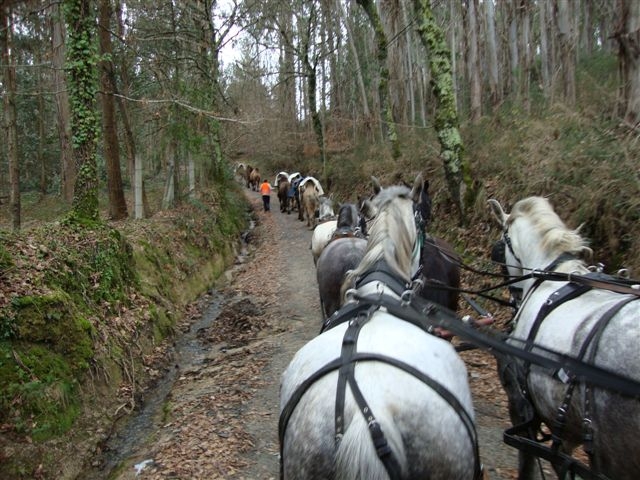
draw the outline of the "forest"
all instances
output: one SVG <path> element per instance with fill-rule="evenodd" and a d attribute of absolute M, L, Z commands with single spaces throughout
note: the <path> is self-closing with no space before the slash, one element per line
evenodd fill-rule
<path fill-rule="evenodd" d="M 633 273 L 640 269 L 640 3 L 635 0 L 353 0 L 224 0 L 4 0 L 0 7 L 0 87 L 3 128 L 0 149 L 0 265 L 3 285 L 0 300 L 0 349 L 11 362 L 0 362 L 0 373 L 19 371 L 12 387 L 0 395 L 0 410 L 14 418 L 1 431 L 33 433 L 15 402 L 27 402 L 25 377 L 39 377 L 26 360 L 35 353 L 21 343 L 27 335 L 17 319 L 29 310 L 25 325 L 38 325 L 32 311 L 68 309 L 76 321 L 74 335 L 84 339 L 71 348 L 75 366 L 63 375 L 82 376 L 96 347 L 86 337 L 88 313 L 75 311 L 78 299 L 108 316 L 117 304 L 138 305 L 126 287 L 136 283 L 129 264 L 139 251 L 127 245 L 128 234 L 153 244 L 154 236 L 141 221 L 173 223 L 198 249 L 230 255 L 229 243 L 247 222 L 232 173 L 236 162 L 250 163 L 269 176 L 283 170 L 317 176 L 338 201 L 352 200 L 370 189 L 371 174 L 387 182 L 411 181 L 419 171 L 430 181 L 434 203 L 433 231 L 452 241 L 468 262 L 490 248 L 480 233 L 492 227 L 486 200 L 496 198 L 508 206 L 527 194 L 548 196 L 564 220 L 587 238 L 606 271 L 628 268 Z M 73 271 L 90 258 L 86 285 L 73 285 Z M 187 221 L 183 212 L 208 212 L 205 224 Z M 64 432 L 62 428 L 42 428 L 43 439 Z M 47 286 L 19 279 L 36 272 Z M 161 250 L 149 253 L 150 263 L 166 261 Z M 152 318 L 168 322 L 161 307 L 153 307 Z M 227 257 L 206 271 L 211 275 L 228 261 Z M 101 247 L 82 256 L 79 252 L 88 244 Z M 53 251 L 66 258 L 58 264 L 51 259 Z M 193 259 L 175 260 L 185 268 Z M 76 416 L 65 407 L 64 419 Z"/>

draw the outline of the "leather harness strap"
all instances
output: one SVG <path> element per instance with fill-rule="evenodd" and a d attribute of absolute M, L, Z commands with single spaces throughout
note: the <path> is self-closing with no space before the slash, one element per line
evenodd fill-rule
<path fill-rule="evenodd" d="M 402 476 L 402 470 L 397 458 L 387 441 L 381 428 L 355 380 L 355 361 L 357 341 L 361 329 L 368 321 L 376 307 L 371 307 L 366 317 L 361 315 L 351 321 L 344 335 L 341 354 L 341 358 L 343 363 L 339 370 L 335 409 L 335 423 L 336 447 L 338 447 L 344 433 L 344 411 L 346 392 L 346 384 L 348 383 L 355 400 L 368 425 L 369 430 L 377 455 L 382 462 L 391 480 L 400 480 Z"/>
<path fill-rule="evenodd" d="M 556 308 L 563 304 L 580 296 L 592 288 L 587 285 L 580 285 L 573 283 L 568 283 L 551 294 L 540 309 L 529 332 L 524 348 L 525 352 L 530 352 L 534 347 L 535 338 L 544 319 Z M 531 362 L 525 361 L 525 376 L 529 373 Z"/>
<path fill-rule="evenodd" d="M 291 415 L 304 394 L 314 383 L 327 374 L 335 370 L 339 370 L 335 411 L 336 447 L 344 434 L 344 407 L 346 395 L 346 384 L 348 384 L 359 408 L 366 419 L 374 446 L 391 479 L 401 479 L 401 468 L 381 429 L 357 384 L 354 373 L 356 363 L 371 361 L 386 363 L 404 371 L 423 382 L 447 402 L 458 415 L 466 429 L 473 446 L 475 462 L 475 479 L 481 479 L 483 474 L 478 449 L 477 435 L 473 420 L 459 401 L 446 387 L 416 368 L 400 360 L 379 354 L 363 352 L 357 352 L 356 347 L 359 332 L 369 319 L 371 315 L 380 305 L 373 302 L 361 301 L 354 305 L 348 304 L 349 309 L 344 316 L 353 319 L 344 334 L 341 356 L 327 363 L 298 386 L 281 412 L 279 423 L 281 478 L 283 478 L 283 455 L 284 437 Z M 325 329 L 330 328 L 346 320 L 335 316 L 336 322 L 330 325 L 325 324 Z M 424 322 L 417 322 L 398 317 L 422 328 L 426 326 Z"/>

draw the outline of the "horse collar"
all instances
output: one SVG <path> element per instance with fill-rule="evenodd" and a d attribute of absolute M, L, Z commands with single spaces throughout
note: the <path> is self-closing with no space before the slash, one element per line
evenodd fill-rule
<path fill-rule="evenodd" d="M 409 288 L 408 284 L 397 278 L 397 274 L 390 270 L 385 261 L 379 261 L 374 264 L 372 269 L 366 272 L 356 280 L 356 288 L 359 288 L 368 283 L 375 281 L 380 281 L 388 287 L 397 295 L 400 296 Z"/>

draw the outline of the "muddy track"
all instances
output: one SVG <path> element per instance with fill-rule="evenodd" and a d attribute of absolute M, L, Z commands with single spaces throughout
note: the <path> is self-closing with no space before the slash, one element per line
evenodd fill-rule
<path fill-rule="evenodd" d="M 258 193 L 246 191 L 254 209 L 256 227 L 248 236 L 249 256 L 230 272 L 227 284 L 213 296 L 206 296 L 201 300 L 203 315 L 207 316 L 207 301 L 217 301 L 213 319 L 194 333 L 201 350 L 196 359 L 186 360 L 178 353 L 175 363 L 176 379 L 160 411 L 155 413 L 154 424 L 142 442 L 129 447 L 117 473 L 103 477 L 119 479 L 275 479 L 279 477 L 278 443 L 278 395 L 280 376 L 297 350 L 319 332 L 321 317 L 314 266 L 310 249 L 311 232 L 294 214 L 280 214 L 275 194 L 272 198 L 272 212 L 263 212 Z M 495 363 L 490 355 L 476 351 L 462 354 L 468 366 L 476 413 L 481 456 L 488 478 L 502 480 L 515 478 L 516 452 L 502 443 L 502 432 L 508 425 L 505 398 L 495 373 Z M 96 470 L 100 470 L 100 460 L 95 460 Z"/>

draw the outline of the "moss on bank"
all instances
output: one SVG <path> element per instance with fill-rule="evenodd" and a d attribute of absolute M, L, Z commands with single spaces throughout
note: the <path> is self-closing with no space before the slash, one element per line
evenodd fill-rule
<path fill-rule="evenodd" d="M 82 438 L 87 423 L 81 417 L 106 413 L 99 421 L 113 421 L 122 409 L 118 405 L 135 405 L 134 392 L 141 391 L 148 376 L 148 358 L 162 342 L 173 334 L 187 304 L 209 289 L 235 258 L 236 244 L 247 223 L 247 205 L 241 193 L 233 188 L 212 192 L 171 211 L 158 213 L 152 219 L 126 222 L 115 227 L 100 223 L 81 225 L 71 220 L 44 225 L 24 234 L 2 233 L 0 255 L 0 281 L 4 283 L 0 300 L 0 415 L 3 419 L 0 440 L 0 478 L 30 478 L 39 464 L 44 478 L 66 478 L 66 472 L 77 470 L 82 464 L 81 452 L 63 466 L 57 463 L 61 457 L 52 450 L 65 448 L 65 437 Z"/>

